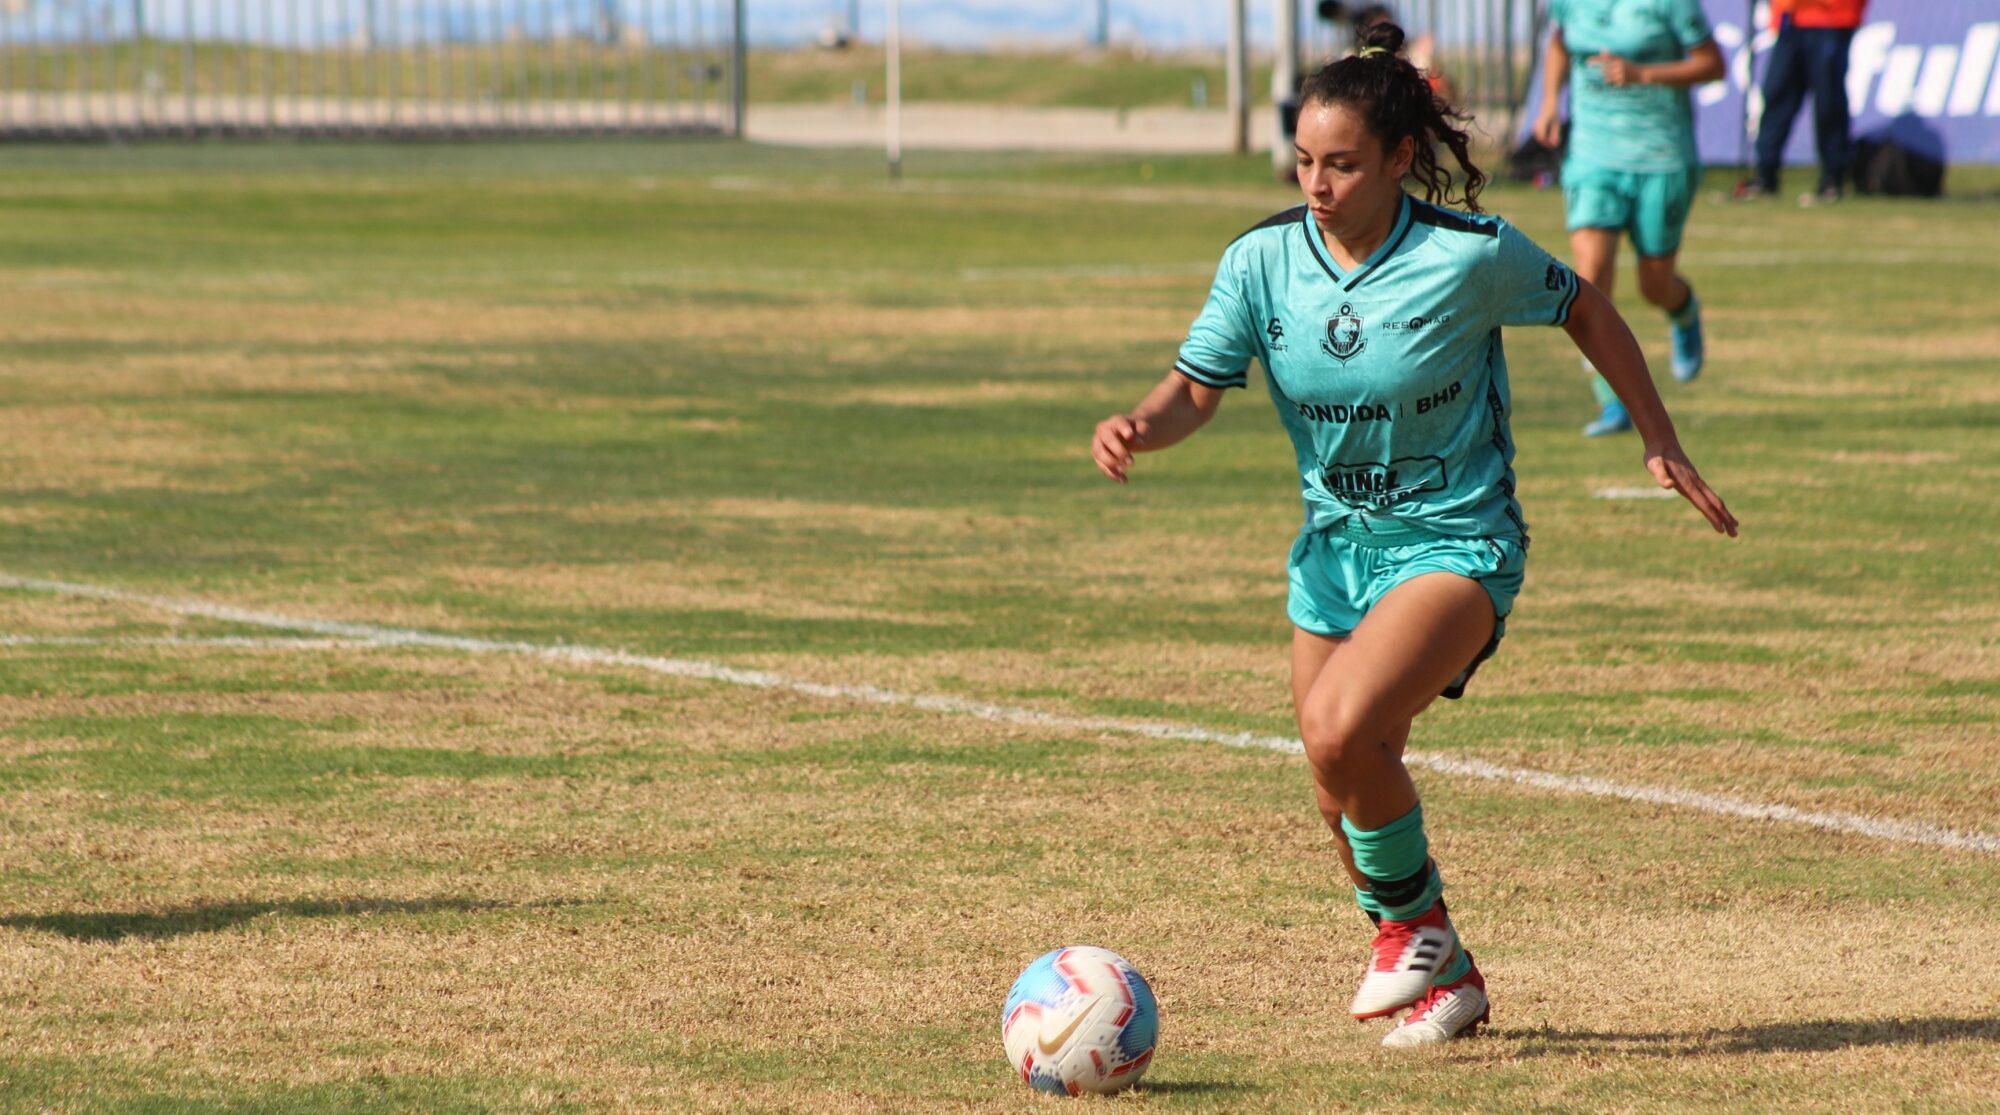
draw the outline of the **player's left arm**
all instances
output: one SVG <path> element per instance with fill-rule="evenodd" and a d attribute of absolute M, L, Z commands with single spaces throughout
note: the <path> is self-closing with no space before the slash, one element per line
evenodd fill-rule
<path fill-rule="evenodd" d="M 1707 485 L 1681 447 L 1671 419 L 1651 379 L 1641 347 L 1620 314 L 1600 290 L 1578 277 L 1579 289 L 1563 329 L 1618 395 L 1643 440 L 1646 466 L 1661 487 L 1678 492 L 1700 511 L 1717 532 L 1736 537 L 1739 524 L 1720 497 Z"/>
<path fill-rule="evenodd" d="M 1599 68 L 1607 84 L 1616 87 L 1640 85 L 1665 85 L 1685 88 L 1708 83 L 1723 78 L 1726 65 L 1714 40 L 1708 40 L 1693 47 L 1684 58 L 1672 62 L 1650 63 L 1634 63 L 1614 54 L 1602 53 L 1591 59 Z"/>

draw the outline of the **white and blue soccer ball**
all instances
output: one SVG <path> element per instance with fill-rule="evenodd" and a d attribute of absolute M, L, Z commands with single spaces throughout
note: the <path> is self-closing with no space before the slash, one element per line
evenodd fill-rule
<path fill-rule="evenodd" d="M 1091 946 L 1069 946 L 1046 953 L 1029 964 L 1012 986 L 1003 1007 L 1001 1032 L 1006 1053 L 1014 1068 L 1031 1088 L 1057 1094 L 1114 1093 L 1139 1082 L 1153 1056 L 1160 1019 L 1154 995 L 1137 969 L 1117 953 Z"/>

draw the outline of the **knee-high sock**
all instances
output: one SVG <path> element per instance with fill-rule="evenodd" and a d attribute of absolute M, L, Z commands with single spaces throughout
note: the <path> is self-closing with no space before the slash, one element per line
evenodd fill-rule
<path fill-rule="evenodd" d="M 1370 881 L 1369 892 L 1387 918 L 1404 921 L 1420 916 L 1440 899 L 1443 883 L 1430 859 L 1420 804 L 1404 816 L 1377 830 L 1359 830 L 1344 816 L 1341 823 L 1354 854 L 1356 868 Z"/>

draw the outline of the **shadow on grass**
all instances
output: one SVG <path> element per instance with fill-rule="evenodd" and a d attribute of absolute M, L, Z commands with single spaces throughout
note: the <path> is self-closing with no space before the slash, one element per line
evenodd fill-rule
<path fill-rule="evenodd" d="M 521 904 L 474 898 L 451 897 L 400 900 L 366 898 L 202 903 L 159 911 L 26 914 L 0 916 L 0 926 L 49 932 L 86 942 L 118 941 L 127 938 L 162 939 L 227 929 L 266 915 L 309 918 L 393 914 L 421 914 L 441 912 L 475 913 L 499 910 L 576 905 L 562 900 Z"/>
<path fill-rule="evenodd" d="M 1619 1032 L 1547 1029 L 1504 1035 L 1517 1043 L 1516 1056 L 1573 1056 L 1578 1054 L 1605 1053 L 1674 1057 L 1702 1054 L 1734 1054 L 1780 1052 L 1818 1052 L 1860 1047 L 1933 1044 L 1962 1040 L 2000 1043 L 2000 1017 L 1957 1018 L 1929 1018 L 1801 1021 L 1684 1032 Z"/>

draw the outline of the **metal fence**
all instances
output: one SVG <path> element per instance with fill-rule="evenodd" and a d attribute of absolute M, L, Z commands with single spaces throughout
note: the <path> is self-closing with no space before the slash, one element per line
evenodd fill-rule
<path fill-rule="evenodd" d="M 1432 52 L 1431 63 L 1449 77 L 1458 107 L 1474 112 L 1481 124 L 1496 140 L 1513 134 L 1537 60 L 1548 34 L 1547 0 L 1394 0 L 1390 4 L 1394 17 L 1413 37 L 1429 36 Z M 1346 52 L 1352 46 L 1351 24 L 1344 18 L 1329 22 L 1309 17 L 1318 5 L 1310 0 L 1294 0 L 1303 4 L 1308 16 L 1301 23 L 1304 70 Z M 1341 6 L 1348 14 L 1366 5 L 1350 1 Z"/>
<path fill-rule="evenodd" d="M 741 134 L 744 0 L 0 0 L 0 138 L 136 138 L 152 136 L 424 136 L 531 134 Z"/>

